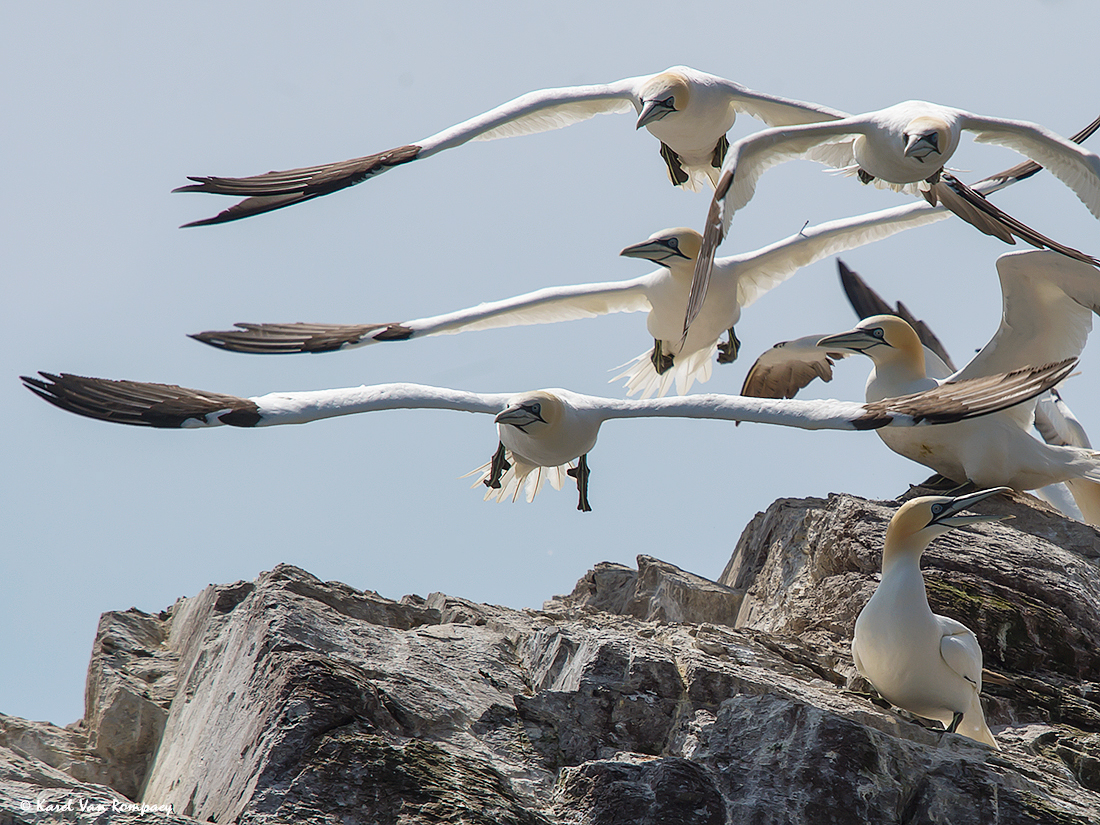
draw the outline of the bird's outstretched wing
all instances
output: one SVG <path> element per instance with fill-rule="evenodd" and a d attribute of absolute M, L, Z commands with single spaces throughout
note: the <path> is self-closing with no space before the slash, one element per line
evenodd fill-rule
<path fill-rule="evenodd" d="M 647 275 L 622 281 L 547 288 L 500 301 L 489 302 L 455 312 L 397 323 L 353 324 L 319 324 L 305 323 L 271 324 L 238 323 L 236 330 L 206 331 L 190 336 L 212 346 L 238 352 L 271 354 L 327 352 L 382 342 L 402 341 L 429 336 L 523 325 L 549 323 L 588 318 L 610 313 L 643 311 L 651 308 L 645 290 L 655 275 Z"/>
<path fill-rule="evenodd" d="M 197 192 L 244 197 L 241 201 L 213 217 L 184 224 L 188 227 L 214 224 L 237 220 L 299 203 L 355 185 L 395 167 L 474 140 L 488 140 L 558 129 L 604 113 L 626 113 L 640 108 L 637 92 L 645 78 L 629 78 L 610 84 L 547 89 L 525 94 L 484 113 L 415 143 L 354 159 L 246 177 L 188 176 L 194 183 L 173 190 L 177 192 Z"/>
<path fill-rule="evenodd" d="M 486 394 L 413 384 L 388 384 L 306 392 L 278 392 L 246 398 L 163 384 L 114 380 L 41 372 L 41 378 L 22 377 L 25 386 L 51 404 L 80 415 L 118 423 L 165 428 L 194 428 L 226 425 L 246 427 L 299 424 L 337 416 L 392 409 L 442 409 L 497 414 L 516 394 Z M 550 390 L 567 404 L 603 420 L 639 417 L 703 418 L 766 423 L 809 429 L 863 429 L 945 423 L 995 412 L 1039 394 L 1059 382 L 1072 368 L 1075 360 L 967 381 L 948 382 L 926 392 L 864 404 L 831 400 L 804 401 L 749 398 L 716 394 L 644 400 L 622 400 L 583 395 L 564 390 Z"/>

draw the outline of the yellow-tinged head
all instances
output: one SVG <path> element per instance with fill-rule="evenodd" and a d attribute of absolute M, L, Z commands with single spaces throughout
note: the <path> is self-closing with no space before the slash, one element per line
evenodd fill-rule
<path fill-rule="evenodd" d="M 877 364 L 889 362 L 904 362 L 921 376 L 925 376 L 923 347 L 917 334 L 909 324 L 900 318 L 889 315 L 877 315 L 866 318 L 850 331 L 822 338 L 816 343 L 819 347 L 865 354 Z"/>
<path fill-rule="evenodd" d="M 904 134 L 905 140 L 904 155 L 924 162 L 927 157 L 930 162 L 942 164 L 947 159 L 946 154 L 953 150 L 950 146 L 950 129 L 948 124 L 943 118 L 934 116 L 921 116 L 913 119 L 906 127 Z"/>
<path fill-rule="evenodd" d="M 562 420 L 564 407 L 562 401 L 551 393 L 540 390 L 521 394 L 510 399 L 510 404 L 495 417 L 496 423 L 510 425 L 529 435 L 537 436 L 553 429 Z"/>
<path fill-rule="evenodd" d="M 684 227 L 677 227 L 663 230 L 652 235 L 646 241 L 626 247 L 619 254 L 623 256 L 647 259 L 669 267 L 676 262 L 693 263 L 701 249 L 702 237 L 696 230 Z"/>
<path fill-rule="evenodd" d="M 679 72 L 670 70 L 655 75 L 643 85 L 640 95 L 642 106 L 636 125 L 639 128 L 662 119 L 675 112 L 684 110 L 688 103 L 690 93 L 687 78 Z"/>
<path fill-rule="evenodd" d="M 1004 520 L 1007 516 L 971 514 L 959 515 L 963 511 L 974 504 L 999 493 L 1009 491 L 1009 487 L 997 487 L 957 497 L 943 496 L 926 496 L 913 499 L 905 503 L 893 516 L 887 529 L 884 552 L 884 558 L 893 553 L 907 551 L 921 553 L 931 540 L 955 528 L 968 524 Z"/>

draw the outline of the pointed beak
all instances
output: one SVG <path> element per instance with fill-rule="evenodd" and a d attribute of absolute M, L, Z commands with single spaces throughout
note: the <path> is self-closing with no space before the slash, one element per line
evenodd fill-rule
<path fill-rule="evenodd" d="M 636 124 L 636 129 L 639 129 L 649 124 L 660 120 L 672 112 L 676 111 L 670 97 L 662 100 L 652 99 L 644 102 L 643 106 Z"/>
<path fill-rule="evenodd" d="M 957 515 L 972 505 L 993 496 L 1011 490 L 1007 487 L 997 487 L 958 497 L 952 499 L 944 510 L 933 518 L 932 523 L 939 524 L 950 527 L 957 527 L 975 523 L 1000 521 L 1011 517 L 1006 515 L 979 514 Z"/>
<path fill-rule="evenodd" d="M 913 157 L 922 161 L 927 156 L 933 153 L 940 154 L 938 135 L 934 132 L 915 135 L 910 135 L 904 151 L 905 157 Z"/>
<path fill-rule="evenodd" d="M 506 408 L 496 415 L 495 422 L 499 424 L 505 424 L 514 426 L 520 429 L 537 421 L 545 422 L 541 415 L 534 412 L 528 407 L 520 404 L 516 404 Z"/>
<path fill-rule="evenodd" d="M 643 242 L 626 247 L 619 253 L 621 256 L 646 259 L 654 262 L 661 263 L 671 258 L 679 257 L 688 260 L 688 256 L 664 242 L 647 240 Z"/>
<path fill-rule="evenodd" d="M 850 331 L 822 338 L 816 343 L 818 347 L 861 353 L 877 345 L 888 345 L 883 339 L 874 337 L 867 330 L 859 329 L 854 329 Z"/>

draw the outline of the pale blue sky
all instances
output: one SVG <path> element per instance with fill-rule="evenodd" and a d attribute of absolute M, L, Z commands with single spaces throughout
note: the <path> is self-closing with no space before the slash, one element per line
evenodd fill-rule
<path fill-rule="evenodd" d="M 1097 116 L 1099 6 L 1092 2 L 956 3 L 941 23 L 898 3 L 677 4 L 634 2 L 614 11 L 593 3 L 557 2 L 535 12 L 511 3 L 420 3 L 414 19 L 405 7 L 360 3 L 8 4 L 0 14 L 5 176 L 0 218 L 5 330 L 0 387 L 5 425 L 0 447 L 0 712 L 66 724 L 81 716 L 84 675 L 99 613 L 133 607 L 155 612 L 213 582 L 250 579 L 281 561 L 391 597 L 436 590 L 516 607 L 538 606 L 599 562 L 652 554 L 709 577 L 719 575 L 746 521 L 778 497 L 846 492 L 889 499 L 928 473 L 889 452 L 873 434 L 813 433 L 717 422 L 625 421 L 606 425 L 590 458 L 592 514 L 577 513 L 575 492 L 544 491 L 533 504 L 488 504 L 459 477 L 488 459 L 497 442 L 489 417 L 440 412 L 390 412 L 272 430 L 155 431 L 104 424 L 57 411 L 21 388 L 16 375 L 41 370 L 172 383 L 241 395 L 407 380 L 490 392 L 561 386 L 588 393 L 620 395 L 608 371 L 650 346 L 641 314 L 464 335 L 320 356 L 247 357 L 205 348 L 184 334 L 245 321 L 394 322 L 557 284 L 634 277 L 649 265 L 617 257 L 618 250 L 666 226 L 701 226 L 708 199 L 669 187 L 654 140 L 625 116 L 605 117 L 552 134 L 464 146 L 336 195 L 238 224 L 186 230 L 175 228 L 231 203 L 211 196 L 168 194 L 190 174 L 241 175 L 349 158 L 416 140 L 531 89 L 614 80 L 682 63 L 776 93 L 858 113 L 914 97 L 1043 124 L 1068 134 Z M 844 255 L 849 265 L 930 322 L 959 361 L 988 340 L 1001 310 L 993 261 L 1008 248 L 953 219 Z M 905 198 L 829 176 L 808 162 L 769 171 L 719 255 L 757 248 L 814 223 L 903 203 Z M 743 361 L 716 369 L 707 391 L 736 392 L 754 355 L 778 340 L 852 326 L 831 259 L 806 269 L 749 309 L 739 324 Z M 1048 235 L 1097 254 L 1099 226 L 1070 192 L 1045 175 L 997 197 L 997 202 Z M 1099 431 L 1095 341 L 1064 394 L 1095 435 Z M 952 164 L 981 176 L 1018 161 L 1006 150 L 966 143 Z M 869 364 L 851 358 L 819 395 L 860 399 Z M 741 117 L 731 135 L 742 136 L 760 124 Z"/>

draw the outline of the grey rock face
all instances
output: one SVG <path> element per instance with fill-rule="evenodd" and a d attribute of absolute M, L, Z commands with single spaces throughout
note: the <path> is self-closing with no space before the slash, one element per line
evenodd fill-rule
<path fill-rule="evenodd" d="M 172 807 L 176 822 L 457 823 L 996 823 L 1094 823 L 1100 820 L 1100 581 L 1097 531 L 1064 521 L 1022 496 L 982 503 L 1014 513 L 1016 520 L 957 531 L 932 543 L 925 564 L 933 607 L 972 626 L 986 651 L 986 713 L 1003 749 L 1001 753 L 876 705 L 857 680 L 847 647 L 855 617 L 875 586 L 883 533 L 894 506 L 835 495 L 828 500 L 779 501 L 749 525 L 717 584 L 643 555 L 637 569 L 601 563 L 583 577 L 572 594 L 549 600 L 542 611 L 516 611 L 437 594 L 392 601 L 283 565 L 251 582 L 212 587 L 154 617 L 134 612 L 104 614 L 93 653 L 84 726 L 69 730 L 0 716 L 0 822 L 116 822 L 79 811 L 26 811 L 26 799 L 135 801 Z"/>

